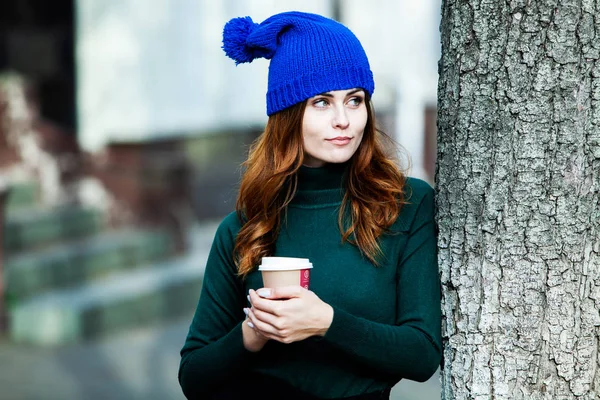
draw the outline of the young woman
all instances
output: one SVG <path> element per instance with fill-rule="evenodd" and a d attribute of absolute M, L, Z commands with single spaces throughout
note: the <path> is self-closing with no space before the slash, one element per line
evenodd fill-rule
<path fill-rule="evenodd" d="M 293 12 L 274 15 L 259 25 L 248 17 L 232 19 L 224 28 L 223 50 L 238 63 L 250 62 L 258 56 L 270 59 L 267 99 L 268 126 L 250 151 L 238 196 L 237 211 L 227 216 L 218 228 L 207 264 L 200 300 L 181 354 L 179 381 L 188 399 L 377 399 L 388 399 L 391 387 L 404 378 L 425 382 L 437 369 L 441 356 L 440 286 L 437 264 L 433 189 L 423 181 L 405 177 L 392 159 L 386 156 L 370 102 L 374 84 L 367 57 L 358 39 L 344 25 L 319 15 Z M 310 290 L 295 286 L 273 289 L 264 287 L 258 267 L 263 256 L 302 257 L 312 261 Z"/>

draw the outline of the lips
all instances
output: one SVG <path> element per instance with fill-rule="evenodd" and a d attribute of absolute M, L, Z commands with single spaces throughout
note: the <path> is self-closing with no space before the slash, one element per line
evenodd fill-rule
<path fill-rule="evenodd" d="M 340 137 L 336 137 L 331 139 L 327 139 L 327 141 L 333 144 L 341 146 L 344 145 L 348 144 L 351 140 L 353 138 L 349 137 L 341 136 Z"/>

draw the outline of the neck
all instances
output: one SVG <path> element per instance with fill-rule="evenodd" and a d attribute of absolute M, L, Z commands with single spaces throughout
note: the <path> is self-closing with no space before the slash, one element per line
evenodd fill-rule
<path fill-rule="evenodd" d="M 318 190 L 339 188 L 343 186 L 344 176 L 349 163 L 328 163 L 320 167 L 312 167 L 303 165 L 298 172 L 298 190 Z"/>
<path fill-rule="evenodd" d="M 321 167 L 314 167 L 302 166 L 298 172 L 298 186 L 296 194 L 291 205 L 316 206 L 334 204 L 340 204 L 343 197 L 343 189 L 345 185 L 345 174 L 349 163 L 343 163 L 339 164 L 327 164 Z"/>

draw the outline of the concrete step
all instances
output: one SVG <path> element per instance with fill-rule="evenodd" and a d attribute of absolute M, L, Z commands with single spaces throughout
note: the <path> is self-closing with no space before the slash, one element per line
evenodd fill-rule
<path fill-rule="evenodd" d="M 57 208 L 47 208 L 43 207 L 19 209 L 8 213 L 5 218 L 4 243 L 5 251 L 9 254 L 26 249 L 31 249 L 73 238 L 86 236 L 101 231 L 103 224 L 102 213 L 98 210 L 75 206 L 66 206 Z"/>
<path fill-rule="evenodd" d="M 41 345 L 55 345 L 78 341 L 150 323 L 191 313 L 196 305 L 200 291 L 204 265 L 208 254 L 208 249 L 138 270 L 116 274 L 76 289 L 57 291 L 37 296 L 12 308 L 10 314 L 10 334 L 13 342 Z"/>
<path fill-rule="evenodd" d="M 5 274 L 6 290 L 9 306 L 22 299 L 48 290 L 69 287 L 96 279 L 121 270 L 143 266 L 147 263 L 164 259 L 173 253 L 174 247 L 173 237 L 166 232 L 157 230 L 147 231 L 129 229 L 118 231 L 108 231 L 87 238 L 66 242 L 40 250 L 27 252 L 8 258 L 5 263 Z"/>
<path fill-rule="evenodd" d="M 8 186 L 10 191 L 6 201 L 6 208 L 9 212 L 15 210 L 31 207 L 33 206 L 38 202 L 39 190 L 38 184 L 34 182 L 21 181 L 10 183 Z"/>

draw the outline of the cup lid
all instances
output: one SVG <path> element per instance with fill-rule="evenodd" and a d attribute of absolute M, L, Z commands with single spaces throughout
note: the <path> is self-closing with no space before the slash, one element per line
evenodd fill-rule
<path fill-rule="evenodd" d="M 313 267 L 308 258 L 304 258 L 284 257 L 262 257 L 262 264 L 257 268 L 261 271 L 281 271 L 290 270 L 309 269 Z"/>

